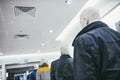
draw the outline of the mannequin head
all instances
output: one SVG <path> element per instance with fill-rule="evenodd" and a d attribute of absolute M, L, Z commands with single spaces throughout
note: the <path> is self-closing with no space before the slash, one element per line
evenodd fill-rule
<path fill-rule="evenodd" d="M 83 10 L 83 11 L 80 15 L 80 23 L 83 28 L 85 27 L 89 24 L 95 21 L 99 21 L 100 19 L 100 15 L 98 10 L 92 7 L 90 7 Z"/>
<path fill-rule="evenodd" d="M 48 63 L 47 59 L 43 58 L 39 61 L 41 61 L 41 64 L 46 63 Z"/>
<path fill-rule="evenodd" d="M 38 63 L 37 65 L 36 63 L 34 66 L 34 69 L 38 69 L 39 67 Z"/>
<path fill-rule="evenodd" d="M 68 45 L 64 45 L 63 47 L 62 45 L 60 49 L 61 55 L 65 54 L 69 54 L 69 50 Z"/>

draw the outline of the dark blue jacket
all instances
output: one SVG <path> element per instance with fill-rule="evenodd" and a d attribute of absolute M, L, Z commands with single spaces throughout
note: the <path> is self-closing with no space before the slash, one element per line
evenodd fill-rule
<path fill-rule="evenodd" d="M 73 59 L 68 55 L 61 55 L 60 59 L 59 60 L 57 74 L 57 80 L 73 80 Z"/>
<path fill-rule="evenodd" d="M 34 70 L 29 76 L 29 80 L 36 80 L 36 71 L 38 70 Z"/>
<path fill-rule="evenodd" d="M 51 64 L 50 77 L 51 79 L 49 80 L 57 80 L 56 77 L 57 71 L 59 60 L 60 59 L 53 61 Z"/>
<path fill-rule="evenodd" d="M 74 80 L 120 80 L 120 33 L 117 32 L 111 29 L 105 24 L 103 22 L 97 21 L 98 22 L 94 22 L 85 27 L 76 37 L 73 43 L 74 49 Z"/>

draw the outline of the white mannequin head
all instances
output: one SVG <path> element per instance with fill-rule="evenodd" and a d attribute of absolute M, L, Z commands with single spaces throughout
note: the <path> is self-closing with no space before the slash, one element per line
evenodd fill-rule
<path fill-rule="evenodd" d="M 36 63 L 34 66 L 34 69 L 38 69 L 39 67 L 38 63 L 37 65 Z"/>
<path fill-rule="evenodd" d="M 68 45 L 64 45 L 63 47 L 62 45 L 60 49 L 61 55 L 65 54 L 69 54 L 69 49 Z"/>
<path fill-rule="evenodd" d="M 100 19 L 100 15 L 98 10 L 92 7 L 90 7 L 83 10 L 83 11 L 80 15 L 80 23 L 83 28 L 85 27 L 89 24 L 95 21 L 99 21 Z"/>
<path fill-rule="evenodd" d="M 46 63 L 48 63 L 48 60 L 44 58 L 41 59 L 41 64 Z"/>

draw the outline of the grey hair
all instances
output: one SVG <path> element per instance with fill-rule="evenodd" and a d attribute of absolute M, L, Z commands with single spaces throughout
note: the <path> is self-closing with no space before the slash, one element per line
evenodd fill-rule
<path fill-rule="evenodd" d="M 99 20 L 100 19 L 100 15 L 99 10 L 92 7 L 90 7 L 85 9 L 84 9 L 81 14 L 80 17 L 84 17 L 88 19 L 90 22 L 95 20 Z"/>
<path fill-rule="evenodd" d="M 64 45 L 63 47 L 62 45 L 60 49 L 61 55 L 65 54 L 69 54 L 69 46 L 68 45 Z"/>

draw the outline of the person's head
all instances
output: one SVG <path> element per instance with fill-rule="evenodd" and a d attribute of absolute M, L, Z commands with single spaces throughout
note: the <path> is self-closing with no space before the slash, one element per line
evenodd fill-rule
<path fill-rule="evenodd" d="M 37 65 L 36 63 L 34 66 L 34 69 L 38 69 L 39 67 L 38 63 Z"/>
<path fill-rule="evenodd" d="M 91 7 L 84 9 L 80 15 L 80 23 L 82 27 L 84 27 L 91 23 L 92 22 L 100 20 L 100 14 L 98 10 L 92 7 Z"/>
<path fill-rule="evenodd" d="M 40 66 L 43 67 L 48 67 L 48 64 L 46 63 L 44 63 Z"/>
<path fill-rule="evenodd" d="M 60 49 L 61 55 L 65 54 L 69 54 L 69 49 L 68 45 L 63 45 L 65 46 L 61 46 Z"/>

